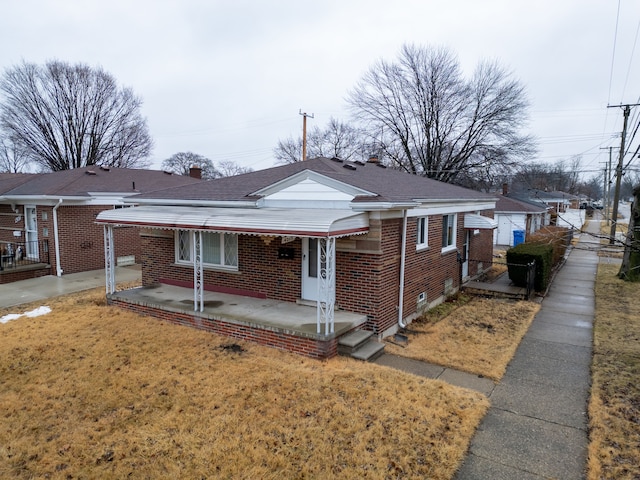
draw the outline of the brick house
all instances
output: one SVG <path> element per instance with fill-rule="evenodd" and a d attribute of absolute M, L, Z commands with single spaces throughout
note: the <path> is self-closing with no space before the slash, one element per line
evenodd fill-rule
<path fill-rule="evenodd" d="M 96 220 L 105 226 L 107 292 L 110 303 L 168 320 L 303 353 L 314 358 L 335 355 L 337 338 L 349 331 L 362 328 L 380 338 L 393 334 L 424 311 L 457 291 L 462 282 L 481 274 L 492 262 L 495 197 L 437 181 L 389 169 L 378 163 L 348 162 L 337 159 L 319 158 L 235 176 L 139 195 L 130 199 L 139 205 L 133 208 L 103 211 Z M 130 292 L 115 292 L 112 274 L 115 256 L 109 250 L 119 248 L 114 232 L 125 225 L 141 227 L 143 288 Z M 265 321 L 267 306 L 284 312 L 288 305 L 307 305 L 294 316 L 310 318 L 308 322 L 286 324 L 282 313 L 275 322 Z M 260 298 L 262 310 L 250 319 L 250 311 L 239 314 L 215 311 L 223 306 L 248 304 Z M 362 320 L 340 320 L 347 312 Z M 188 294 L 194 301 L 182 300 L 182 307 L 176 301 Z M 163 295 L 152 296 L 155 288 Z"/>
<path fill-rule="evenodd" d="M 0 250 L 3 254 L 2 269 L 0 273 L 0 283 L 4 283 L 51 274 L 73 273 L 104 268 L 104 240 L 103 229 L 95 223 L 96 216 L 104 210 L 131 206 L 123 202 L 126 197 L 159 189 L 197 183 L 198 179 L 170 174 L 160 171 L 135 169 L 103 168 L 95 166 L 57 172 L 38 174 L 0 174 Z M 136 227 L 124 227 L 116 229 L 118 244 L 115 254 L 121 263 L 140 262 L 140 236 Z"/>

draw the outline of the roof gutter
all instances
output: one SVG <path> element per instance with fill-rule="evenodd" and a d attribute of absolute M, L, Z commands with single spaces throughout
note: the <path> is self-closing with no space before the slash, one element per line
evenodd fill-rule
<path fill-rule="evenodd" d="M 401 239 L 402 243 L 401 250 L 400 268 L 399 291 L 398 321 L 398 326 L 403 329 L 407 326 L 404 322 L 403 315 L 403 307 L 405 267 L 406 247 L 407 218 L 407 210 L 405 209 L 403 213 L 403 225 Z"/>
<path fill-rule="evenodd" d="M 60 259 L 59 236 L 58 228 L 57 209 L 63 204 L 63 199 L 59 197 L 58 202 L 53 209 L 53 217 L 54 235 L 55 247 L 56 269 L 56 274 L 58 277 L 62 276 L 63 271 L 60 264 Z"/>

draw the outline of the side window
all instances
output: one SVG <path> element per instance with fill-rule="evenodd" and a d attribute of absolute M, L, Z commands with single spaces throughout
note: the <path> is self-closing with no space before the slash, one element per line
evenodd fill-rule
<path fill-rule="evenodd" d="M 428 217 L 417 217 L 417 225 L 416 248 L 418 250 L 423 249 L 428 247 Z"/>
<path fill-rule="evenodd" d="M 442 227 L 442 250 L 449 250 L 455 248 L 456 240 L 456 214 L 449 214 L 443 216 Z"/>

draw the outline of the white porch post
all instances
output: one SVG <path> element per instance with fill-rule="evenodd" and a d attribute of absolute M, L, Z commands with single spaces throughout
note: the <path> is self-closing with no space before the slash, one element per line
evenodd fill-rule
<path fill-rule="evenodd" d="M 113 294 L 115 291 L 115 265 L 114 244 L 113 225 L 104 225 L 104 241 L 105 263 L 105 278 L 106 294 Z"/>
<path fill-rule="evenodd" d="M 203 286 L 202 279 L 203 275 L 202 254 L 202 231 L 196 231 L 191 233 L 193 241 L 192 242 L 192 256 L 194 264 L 194 311 L 203 312 Z"/>
<path fill-rule="evenodd" d="M 324 324 L 324 334 L 327 335 L 334 332 L 335 281 L 335 237 L 327 237 L 329 238 L 318 239 L 318 289 L 317 316 L 317 334 L 322 333 L 321 325 Z"/>

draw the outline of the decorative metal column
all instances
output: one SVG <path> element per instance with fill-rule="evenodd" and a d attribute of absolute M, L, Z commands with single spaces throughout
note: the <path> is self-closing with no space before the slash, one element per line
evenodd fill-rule
<path fill-rule="evenodd" d="M 203 312 L 203 286 L 202 279 L 203 275 L 202 254 L 202 231 L 191 232 L 192 238 L 192 255 L 194 266 L 194 311 Z"/>
<path fill-rule="evenodd" d="M 317 319 L 317 333 L 322 334 L 322 324 L 324 324 L 324 335 L 334 333 L 334 317 L 335 295 L 335 237 L 328 237 L 330 238 L 318 239 L 318 288 Z"/>
<path fill-rule="evenodd" d="M 105 264 L 105 278 L 106 294 L 114 294 L 116 286 L 115 281 L 115 263 L 113 225 L 104 225 L 104 242 Z"/>

